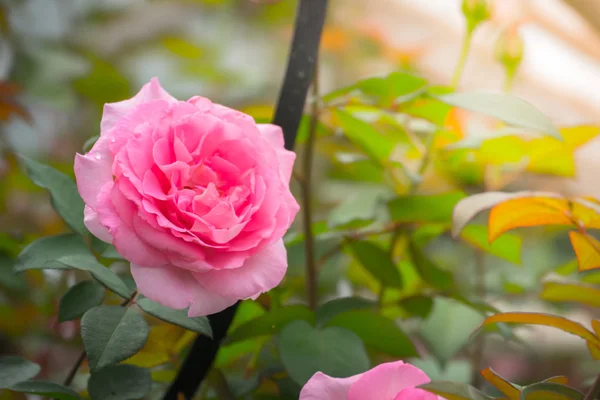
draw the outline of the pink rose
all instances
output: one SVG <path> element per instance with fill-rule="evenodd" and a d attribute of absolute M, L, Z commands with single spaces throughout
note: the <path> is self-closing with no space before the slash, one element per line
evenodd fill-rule
<path fill-rule="evenodd" d="M 299 400 L 365 400 L 369 399 L 378 400 L 444 400 L 443 398 L 422 389 L 415 387 L 429 382 L 430 380 L 424 372 L 412 365 L 398 361 L 381 364 L 364 373 L 345 378 L 334 378 L 319 372 L 315 373 L 302 389 Z"/>
<path fill-rule="evenodd" d="M 179 309 L 189 308 L 189 317 L 207 315 L 220 311 L 241 299 L 255 298 L 279 284 L 287 270 L 287 258 L 282 238 L 300 208 L 288 189 L 295 153 L 285 150 L 280 127 L 267 124 L 256 124 L 250 116 L 199 97 L 180 102 L 166 92 L 155 77 L 132 99 L 105 105 L 101 125 L 101 136 L 88 154 L 76 154 L 75 167 L 78 189 L 85 203 L 85 224 L 95 236 L 114 245 L 120 254 L 131 262 L 131 272 L 141 294 L 168 307 Z"/>

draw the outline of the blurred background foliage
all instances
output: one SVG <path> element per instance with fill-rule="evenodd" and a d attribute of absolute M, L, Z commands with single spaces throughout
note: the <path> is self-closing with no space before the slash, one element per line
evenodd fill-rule
<path fill-rule="evenodd" d="M 511 90 L 540 107 L 559 125 L 563 140 L 505 130 L 496 120 L 453 107 L 423 94 L 423 90 L 445 92 L 457 61 L 464 28 L 458 0 L 438 0 L 423 8 L 409 1 L 376 0 L 370 1 L 331 0 L 329 19 L 323 34 L 319 73 L 322 98 L 312 179 L 313 228 L 316 244 L 320 304 L 339 297 L 360 296 L 364 303 L 342 304 L 313 314 L 305 306 L 305 252 L 299 217 L 286 239 L 290 266 L 284 284 L 255 301 L 243 303 L 202 398 L 213 398 L 225 378 L 237 398 L 296 398 L 300 386 L 283 371 L 274 334 L 296 319 L 351 329 L 364 341 L 372 364 L 402 358 L 424 369 L 433 380 L 473 381 L 473 342 L 468 339 L 491 306 L 507 311 L 527 310 L 561 313 L 586 324 L 599 314 L 590 298 L 575 305 L 544 296 L 542 282 L 550 279 L 599 284 L 597 271 L 577 275 L 577 262 L 565 230 L 554 226 L 506 232 L 490 246 L 484 217 L 464 229 L 458 241 L 450 237 L 453 207 L 468 194 L 485 191 L 535 189 L 578 195 L 599 193 L 593 159 L 575 155 L 584 146 L 589 156 L 597 155 L 597 104 L 583 104 L 571 91 L 588 67 L 554 59 L 556 47 L 534 55 L 536 61 L 563 63 L 563 69 L 532 80 L 535 64 L 527 51 L 546 42 L 530 33 L 541 30 L 563 41 L 559 58 L 576 59 L 575 51 L 597 64 L 598 35 L 591 16 L 583 16 L 577 1 L 547 1 L 550 9 L 571 11 L 549 18 L 538 10 L 536 1 L 512 1 L 513 13 L 499 0 L 489 20 L 474 35 L 472 51 L 458 88 Z M 60 296 L 86 275 L 76 271 L 30 271 L 16 276 L 11 271 L 18 253 L 36 238 L 68 231 L 52 208 L 46 192 L 32 184 L 14 155 L 16 151 L 46 163 L 71 176 L 74 152 L 82 152 L 87 140 L 97 135 L 103 104 L 132 96 L 150 78 L 158 75 L 164 88 L 181 100 L 198 94 L 253 115 L 258 122 L 269 122 L 285 65 L 296 3 L 289 0 L 1 0 L 0 13 L 0 354 L 21 354 L 43 366 L 40 377 L 61 381 L 81 350 L 78 321 L 57 322 Z M 519 385 L 566 374 L 574 387 L 585 387 L 598 368 L 580 341 L 544 328 L 518 330 L 518 337 L 506 327 L 489 329 L 482 363 Z M 153 384 L 160 388 L 172 379 L 194 334 L 154 319 L 145 349 L 125 362 L 152 369 Z M 299 199 L 305 177 L 299 172 L 310 125 L 306 116 L 299 132 L 298 165 L 292 186 Z M 101 259 L 123 275 L 128 269 L 120 260 Z M 25 395 L 4 391 L 0 399 L 20 399 Z M 85 372 L 73 384 L 85 392 Z M 562 93 L 555 80 L 574 82 Z M 106 304 L 119 304 L 115 294 L 106 294 Z M 483 261 L 487 268 L 482 278 L 476 266 Z M 398 233 L 403 224 L 410 226 L 410 234 Z M 356 83 L 353 90 L 333 91 Z M 386 76 L 378 80 L 360 80 L 373 76 Z M 581 38 L 590 42 L 582 49 Z"/>

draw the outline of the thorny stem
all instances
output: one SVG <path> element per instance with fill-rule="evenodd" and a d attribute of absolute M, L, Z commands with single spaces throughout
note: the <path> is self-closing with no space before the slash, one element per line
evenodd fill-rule
<path fill-rule="evenodd" d="M 483 333 L 480 333 L 475 340 L 473 351 L 471 356 L 472 374 L 472 383 L 474 387 L 479 387 L 481 383 L 481 376 L 479 371 L 483 361 L 484 341 Z M 481 250 L 477 249 L 475 252 L 475 289 L 476 295 L 483 300 L 486 294 L 485 283 L 485 276 L 486 270 L 484 254 Z"/>
<path fill-rule="evenodd" d="M 597 399 L 600 394 L 600 375 L 599 375 L 594 382 L 592 386 L 585 396 L 583 400 L 593 400 Z"/>
<path fill-rule="evenodd" d="M 85 350 L 83 350 L 68 374 L 63 383 L 64 386 L 70 386 L 77 372 L 86 358 L 86 354 Z M 125 300 L 119 305 L 122 307 L 126 307 L 133 303 L 137 296 L 137 290 L 132 296 Z"/>
<path fill-rule="evenodd" d="M 473 36 L 473 30 L 467 30 L 463 42 L 458 62 L 456 66 L 451 84 L 452 89 L 456 89 L 460 81 L 465 65 L 468 55 L 471 44 L 472 34 Z"/>
<path fill-rule="evenodd" d="M 312 168 L 317 124 L 319 116 L 319 104 L 317 99 L 319 95 L 318 72 L 318 61 L 315 64 L 315 71 L 312 86 L 312 96 L 313 100 L 311 104 L 309 131 L 304 153 L 303 164 L 303 174 L 301 183 L 303 208 L 303 225 L 305 238 L 306 270 L 306 288 L 309 307 L 314 311 L 317 306 L 317 267 L 315 259 L 314 242 L 314 237 L 312 231 Z"/>

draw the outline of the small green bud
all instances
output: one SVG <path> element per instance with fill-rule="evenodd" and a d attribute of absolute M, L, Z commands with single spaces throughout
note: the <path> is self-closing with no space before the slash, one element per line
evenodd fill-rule
<path fill-rule="evenodd" d="M 475 31 L 475 28 L 485 21 L 490 17 L 492 9 L 491 0 L 463 0 L 462 7 L 462 11 L 466 19 L 467 23 L 467 28 L 469 32 Z"/>
<path fill-rule="evenodd" d="M 495 46 L 495 56 L 498 61 L 499 62 L 504 65 L 509 74 L 513 74 L 522 62 L 524 45 L 517 26 L 511 26 L 502 32 Z"/>

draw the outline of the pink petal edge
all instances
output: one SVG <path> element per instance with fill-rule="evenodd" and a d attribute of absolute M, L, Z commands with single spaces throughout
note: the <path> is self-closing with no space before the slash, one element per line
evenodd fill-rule
<path fill-rule="evenodd" d="M 360 378 L 362 374 L 360 374 L 345 378 L 334 378 L 324 374 L 321 372 L 316 372 L 309 380 L 302 389 L 300 393 L 299 400 L 347 400 L 348 392 L 352 384 L 356 382 Z"/>

